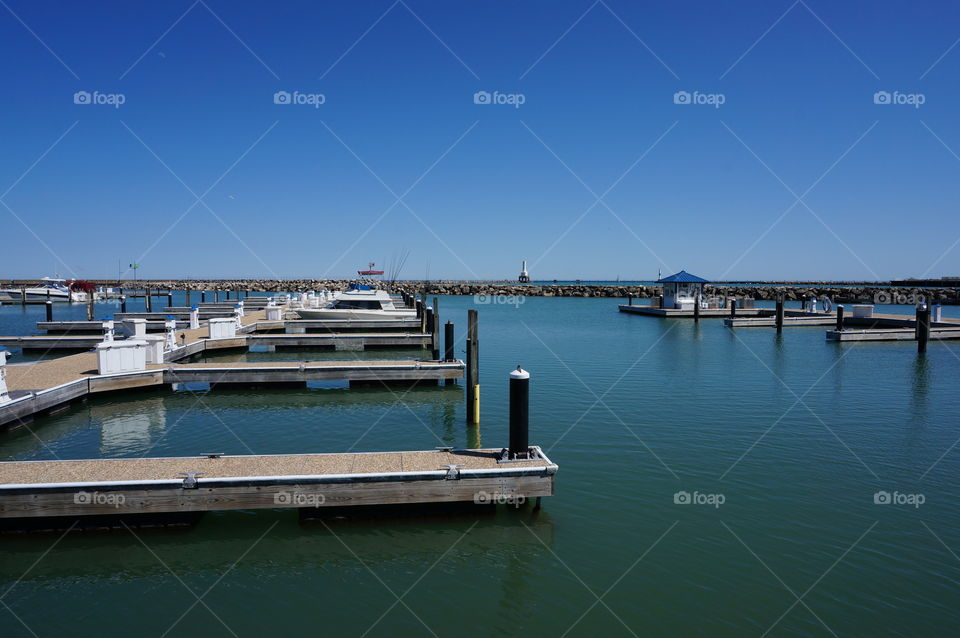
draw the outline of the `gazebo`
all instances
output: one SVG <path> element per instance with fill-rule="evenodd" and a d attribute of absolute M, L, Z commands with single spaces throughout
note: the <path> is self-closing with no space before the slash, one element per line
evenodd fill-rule
<path fill-rule="evenodd" d="M 693 310 L 695 302 L 702 297 L 703 285 L 710 282 L 704 279 L 682 270 L 672 275 L 659 279 L 656 283 L 663 285 L 663 308 L 672 309 Z"/>

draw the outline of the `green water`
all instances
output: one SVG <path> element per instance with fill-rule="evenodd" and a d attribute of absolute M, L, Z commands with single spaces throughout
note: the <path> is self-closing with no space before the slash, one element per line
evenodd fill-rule
<path fill-rule="evenodd" d="M 294 511 L 211 513 L 189 530 L 0 536 L 0 636 L 125 634 L 206 636 L 298 633 L 383 636 L 583 635 L 708 636 L 953 636 L 960 634 L 957 600 L 960 577 L 960 513 L 958 509 L 960 344 L 933 343 L 923 358 L 912 343 L 825 343 L 823 327 L 788 328 L 779 339 L 771 329 L 727 329 L 720 320 L 672 321 L 616 313 L 617 300 L 527 298 L 521 305 L 472 305 L 473 298 L 442 298 L 441 318 L 455 321 L 461 338 L 468 307 L 480 309 L 482 422 L 478 432 L 465 427 L 462 388 L 437 388 L 397 391 L 326 389 L 262 392 L 151 392 L 100 397 L 0 438 L 0 457 L 5 460 L 195 454 L 200 452 L 265 453 L 429 449 L 438 445 L 506 445 L 507 373 L 519 363 L 532 372 L 531 437 L 559 465 L 557 492 L 538 513 L 529 509 L 300 524 Z M 924 496 L 920 506 L 873 503 L 879 490 Z M 325 353 L 249 354 L 281 360 L 323 357 Z M 720 504 L 675 504 L 680 490 Z M 0 323 L 10 332 L 21 309 L 2 309 Z"/>

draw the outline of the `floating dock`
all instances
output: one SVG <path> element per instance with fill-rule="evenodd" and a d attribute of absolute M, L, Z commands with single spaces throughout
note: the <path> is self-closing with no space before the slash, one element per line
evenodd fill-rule
<path fill-rule="evenodd" d="M 916 328 L 884 328 L 882 329 L 875 329 L 857 330 L 845 329 L 841 331 L 831 330 L 826 332 L 826 339 L 832 341 L 916 341 Z M 945 340 L 960 339 L 960 327 L 952 328 L 930 328 L 929 335 L 929 340 Z"/>
<path fill-rule="evenodd" d="M 529 459 L 503 461 L 505 449 L 440 449 L 429 451 L 238 456 L 207 455 L 187 457 L 0 462 L 0 518 L 8 528 L 19 519 L 49 519 L 43 523 L 57 529 L 82 523 L 89 517 L 118 517 L 212 511 L 285 508 L 315 509 L 337 507 L 466 502 L 520 502 L 553 495 L 557 466 L 536 446 L 529 447 Z"/>

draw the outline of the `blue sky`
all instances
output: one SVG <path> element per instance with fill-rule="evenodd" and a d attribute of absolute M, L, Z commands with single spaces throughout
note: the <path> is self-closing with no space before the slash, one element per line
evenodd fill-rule
<path fill-rule="evenodd" d="M 109 277 L 135 259 L 143 277 L 347 276 L 372 259 L 382 264 L 409 250 L 402 278 L 514 279 L 524 258 L 537 279 L 645 279 L 683 268 L 711 279 L 881 279 L 904 276 L 960 275 L 960 126 L 957 119 L 960 15 L 953 3 L 783 1 L 691 2 L 446 2 L 421 0 L 342 2 L 62 2 L 3 0 L 0 4 L 0 55 L 3 61 L 0 173 L 1 277 L 63 276 Z M 519 104 L 474 103 L 481 90 Z M 274 103 L 281 90 L 306 104 Z M 690 93 L 690 103 L 674 103 L 677 92 Z M 875 94 L 904 102 L 875 104 Z"/>

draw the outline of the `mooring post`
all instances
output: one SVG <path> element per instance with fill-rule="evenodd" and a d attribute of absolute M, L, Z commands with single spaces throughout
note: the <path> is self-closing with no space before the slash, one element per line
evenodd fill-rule
<path fill-rule="evenodd" d="M 207 291 L 203 290 L 201 292 L 201 303 L 205 303 L 206 301 L 206 292 Z"/>
<path fill-rule="evenodd" d="M 736 315 L 736 310 L 737 302 L 736 298 L 731 298 L 730 301 L 730 317 L 735 317 Z"/>
<path fill-rule="evenodd" d="M 87 321 L 94 321 L 94 294 L 92 290 L 87 293 Z"/>
<path fill-rule="evenodd" d="M 190 307 L 191 307 L 191 291 L 188 286 L 185 289 L 185 306 Z"/>
<path fill-rule="evenodd" d="M 420 332 L 426 335 L 427 331 L 427 311 L 425 299 L 418 302 L 420 310 L 419 319 L 420 317 Z"/>
<path fill-rule="evenodd" d="M 844 307 L 842 304 L 838 304 L 836 308 L 836 328 L 835 328 L 838 332 L 843 330 L 844 311 Z"/>
<path fill-rule="evenodd" d="M 658 307 L 661 309 L 665 308 L 664 307 L 664 294 L 663 296 L 662 294 L 658 296 Z"/>
<path fill-rule="evenodd" d="M 172 293 L 168 293 L 167 296 L 167 306 L 168 308 L 173 307 L 173 297 Z"/>
<path fill-rule="evenodd" d="M 433 311 L 431 319 L 432 345 L 432 358 L 435 362 L 440 359 L 440 326 L 439 303 L 438 296 L 433 296 Z"/>
<path fill-rule="evenodd" d="M 629 295 L 628 297 L 628 301 L 627 305 L 630 306 L 632 306 L 632 295 Z"/>
<path fill-rule="evenodd" d="M 119 300 L 120 298 L 120 309 L 121 313 L 125 313 L 127 312 L 126 301 L 126 296 L 124 295 L 120 295 Z"/>
<path fill-rule="evenodd" d="M 51 322 L 53 319 L 53 305 L 52 301 L 48 300 L 45 302 L 46 320 L 47 322 Z"/>
<path fill-rule="evenodd" d="M 146 312 L 152 312 L 152 298 L 150 292 L 151 292 L 149 288 L 145 288 L 145 304 Z"/>
<path fill-rule="evenodd" d="M 454 322 L 449 321 L 445 324 L 444 339 L 444 361 L 453 361 L 455 357 L 454 334 Z"/>
<path fill-rule="evenodd" d="M 479 405 L 480 401 L 479 369 L 478 362 L 478 312 L 474 309 L 468 310 L 467 365 L 467 421 L 470 425 L 479 423 L 480 417 Z"/>
<path fill-rule="evenodd" d="M 701 296 L 699 293 L 695 295 L 694 302 L 694 322 L 698 324 L 700 317 L 700 312 Z"/>
<path fill-rule="evenodd" d="M 530 374 L 519 366 L 509 374 L 509 459 L 524 459 L 529 458 L 529 386 Z"/>
<path fill-rule="evenodd" d="M 927 343 L 929 339 L 930 325 L 930 309 L 926 304 L 922 304 L 917 307 L 916 315 L 917 333 L 918 353 L 925 353 L 927 348 Z"/>
<path fill-rule="evenodd" d="M 784 298 L 781 296 L 777 298 L 776 304 L 775 319 L 776 331 L 778 334 L 782 333 L 784 320 Z"/>
<path fill-rule="evenodd" d="M 214 291 L 214 301 L 215 303 L 219 303 L 219 291 L 217 290 L 218 291 Z"/>
<path fill-rule="evenodd" d="M 26 288 L 22 286 L 20 290 L 21 294 L 21 304 L 22 306 L 26 306 L 26 301 L 27 297 L 26 292 Z M 68 298 L 70 298 L 70 296 L 68 293 Z"/>

